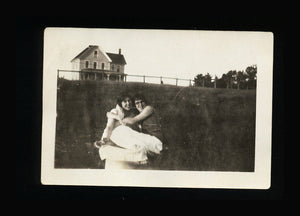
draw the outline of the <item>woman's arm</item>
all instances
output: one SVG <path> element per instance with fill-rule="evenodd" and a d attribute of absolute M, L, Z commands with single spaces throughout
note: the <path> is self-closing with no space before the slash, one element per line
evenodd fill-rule
<path fill-rule="evenodd" d="M 111 112 L 107 112 L 106 115 L 109 120 L 110 118 L 120 121 L 121 121 L 120 117 L 118 117 L 120 116 Z"/>
<path fill-rule="evenodd" d="M 151 106 L 146 106 L 141 113 L 140 112 L 137 116 L 133 117 L 128 117 L 123 119 L 122 122 L 126 124 L 132 125 L 142 121 L 149 117 L 149 116 L 153 114 L 154 110 L 155 109 Z"/>
<path fill-rule="evenodd" d="M 107 122 L 106 128 L 104 130 L 101 140 L 107 139 L 108 140 L 109 140 L 113 129 L 114 129 L 116 123 L 115 119 L 111 118 L 109 118 Z"/>

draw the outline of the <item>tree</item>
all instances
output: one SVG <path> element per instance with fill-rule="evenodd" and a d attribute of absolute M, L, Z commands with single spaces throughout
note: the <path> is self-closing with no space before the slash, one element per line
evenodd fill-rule
<path fill-rule="evenodd" d="M 212 87 L 212 81 L 211 83 L 212 78 L 210 74 L 208 72 L 204 77 L 203 74 L 198 74 L 194 79 L 194 84 L 195 86 L 206 87 Z"/>
<path fill-rule="evenodd" d="M 236 76 L 237 88 L 240 89 L 240 85 L 245 82 L 246 78 L 246 76 L 245 76 L 243 71 L 238 71 Z"/>
<path fill-rule="evenodd" d="M 245 71 L 246 71 L 247 75 L 247 87 L 252 88 L 256 88 L 256 79 L 257 71 L 257 67 L 256 65 L 252 65 L 252 66 L 247 67 Z"/>
<path fill-rule="evenodd" d="M 236 71 L 230 70 L 229 73 L 228 71 L 226 75 L 225 73 L 224 80 L 226 83 L 226 88 L 233 88 L 233 86 L 236 76 Z"/>
<path fill-rule="evenodd" d="M 215 74 L 214 82 L 213 86 L 214 84 L 214 88 L 217 88 L 218 78 Z"/>
<path fill-rule="evenodd" d="M 247 67 L 245 71 L 241 71 L 231 70 L 224 74 L 223 74 L 221 78 L 219 78 L 215 76 L 215 83 L 214 83 L 212 83 L 212 76 L 208 73 L 205 74 L 207 75 L 199 74 L 194 78 L 194 86 L 207 87 L 212 87 L 215 85 L 214 84 L 219 88 L 231 88 L 243 89 L 256 88 L 256 80 L 257 68 L 256 64 L 251 66 Z"/>
<path fill-rule="evenodd" d="M 204 87 L 204 76 L 202 74 L 198 74 L 194 79 L 194 86 L 200 86 Z"/>
<path fill-rule="evenodd" d="M 229 87 L 229 79 L 230 79 L 228 75 L 227 74 L 223 74 L 221 79 L 226 85 L 227 90 Z"/>
<path fill-rule="evenodd" d="M 207 87 L 212 87 L 212 83 L 211 82 L 212 78 L 210 74 L 208 72 L 204 77 L 204 86 Z"/>
<path fill-rule="evenodd" d="M 246 72 L 248 75 L 250 80 L 252 80 L 256 79 L 257 70 L 257 66 L 255 65 L 251 65 L 253 66 L 250 66 L 246 68 Z"/>
<path fill-rule="evenodd" d="M 220 88 L 226 88 L 227 87 L 226 78 L 226 74 L 223 74 L 222 77 L 217 79 L 217 87 Z"/>

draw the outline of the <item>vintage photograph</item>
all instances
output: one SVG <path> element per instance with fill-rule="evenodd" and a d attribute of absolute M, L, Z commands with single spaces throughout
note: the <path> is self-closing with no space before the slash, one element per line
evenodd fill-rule
<path fill-rule="evenodd" d="M 42 183 L 47 184 L 70 184 L 91 185 L 110 185 L 208 187 L 224 187 L 233 188 L 238 187 L 253 188 L 268 187 L 270 180 L 271 144 L 270 139 L 272 108 L 272 72 L 273 38 L 272 33 L 262 32 L 206 31 L 116 29 L 46 28 L 44 34 L 43 140 L 42 147 Z M 259 178 L 263 182 L 255 182 Z"/>

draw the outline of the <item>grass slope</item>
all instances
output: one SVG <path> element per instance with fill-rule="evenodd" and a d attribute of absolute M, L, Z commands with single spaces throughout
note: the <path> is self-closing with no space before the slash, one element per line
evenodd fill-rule
<path fill-rule="evenodd" d="M 55 168 L 103 168 L 103 161 L 100 160 L 97 149 L 93 148 L 92 142 L 100 138 L 106 123 L 106 112 L 115 107 L 116 99 L 120 92 L 128 90 L 134 93 L 139 92 L 143 93 L 160 114 L 164 137 L 164 152 L 152 162 L 152 169 L 179 170 L 231 171 L 254 171 L 255 133 L 255 108 L 256 94 L 255 90 L 241 90 L 215 89 L 161 85 L 142 83 L 123 83 L 103 81 L 73 81 L 59 80 L 59 89 L 57 95 L 57 114 L 55 160 Z"/>

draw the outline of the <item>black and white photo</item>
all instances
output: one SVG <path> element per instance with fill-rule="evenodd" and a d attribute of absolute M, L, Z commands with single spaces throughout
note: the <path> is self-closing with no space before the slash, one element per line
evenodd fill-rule
<path fill-rule="evenodd" d="M 46 28 L 44 32 L 43 116 L 42 153 L 42 184 L 75 185 L 166 187 L 219 188 L 252 188 L 265 189 L 270 187 L 271 155 L 272 94 L 273 36 L 271 32 L 174 30 L 106 29 L 63 28 Z"/>

